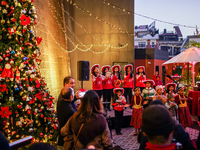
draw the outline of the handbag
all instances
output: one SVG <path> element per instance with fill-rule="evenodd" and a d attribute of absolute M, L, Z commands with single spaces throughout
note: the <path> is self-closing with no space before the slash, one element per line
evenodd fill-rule
<path fill-rule="evenodd" d="M 77 136 L 75 140 L 74 145 L 72 150 L 74 150 L 77 143 L 78 138 L 82 128 L 83 128 L 84 123 L 82 123 L 80 128 L 79 129 Z"/>
<path fill-rule="evenodd" d="M 64 149 L 67 150 L 74 150 L 78 139 L 79 135 L 84 124 L 85 123 L 82 123 L 80 128 L 79 129 L 76 139 L 74 141 L 74 137 L 73 134 L 71 134 L 67 135 L 66 139 L 64 143 Z"/>

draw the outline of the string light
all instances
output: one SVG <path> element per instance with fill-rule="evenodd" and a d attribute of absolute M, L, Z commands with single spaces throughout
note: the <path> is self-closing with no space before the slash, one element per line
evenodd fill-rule
<path fill-rule="evenodd" d="M 143 39 L 138 37 L 134 34 L 131 34 L 127 32 L 129 31 L 125 31 L 125 32 L 120 29 L 122 28 L 117 28 L 116 26 L 111 24 L 107 22 L 102 19 L 99 18 L 99 17 L 92 14 L 87 10 L 84 9 L 78 6 L 77 5 L 77 4 L 72 2 L 71 0 L 70 3 L 71 4 L 80 10 L 84 10 L 82 11 L 85 12 L 89 13 L 90 16 L 95 17 L 95 19 L 98 19 L 96 20 L 101 21 L 109 25 L 110 25 L 115 28 L 119 30 L 124 33 L 127 33 L 129 35 L 133 36 L 133 35 L 143 41 L 147 41 Z M 96 38 L 90 33 L 85 30 L 81 25 L 77 23 L 73 17 L 71 17 L 71 15 L 65 10 L 60 6 L 59 1 L 58 3 L 59 7 L 68 15 L 71 20 L 72 20 L 88 34 L 90 34 L 93 38 L 94 39 L 98 41 L 103 44 L 105 45 L 97 45 L 100 46 L 106 46 L 105 43 L 104 43 Z M 60 15 L 61 14 L 57 13 L 55 6 L 54 8 L 53 6 L 49 1 L 49 0 L 48 1 L 49 6 L 50 4 L 51 6 L 59 17 L 62 18 Z M 72 34 L 79 42 L 80 43 L 83 45 L 81 46 L 83 46 L 87 47 L 81 43 L 71 30 L 70 30 L 68 26 L 66 26 L 67 28 Z M 122 47 L 117 47 L 111 46 L 109 47 L 117 49 L 124 48 L 124 46 Z M 168 45 L 166 46 L 171 46 L 175 47 L 179 47 L 181 46 L 172 45 Z M 78 48 L 79 50 L 84 51 L 85 51 L 85 50 Z M 59 24 L 58 19 L 56 16 L 57 22 L 57 24 L 58 22 Z M 167 45 L 163 45 L 165 44 L 160 44 L 159 45 L 165 46 Z M 76 49 L 76 46 L 77 45 L 73 44 L 75 47 Z M 64 23 L 66 23 L 62 21 L 62 19 L 60 20 Z M 66 35 L 66 30 L 64 30 L 65 32 Z M 156 42 L 157 44 L 160 42 Z M 71 39 L 70 42 L 72 42 Z M 115 7 L 117 6 L 112 6 Z M 53 13 L 52 10 L 51 12 Z"/>
<path fill-rule="evenodd" d="M 48 32 L 58 46 L 63 50 L 68 52 L 69 53 L 73 52 L 77 49 L 84 52 L 90 51 L 93 53 L 97 54 L 101 54 L 105 52 L 110 48 L 112 48 L 110 44 L 108 45 L 92 45 L 94 44 L 89 45 L 85 45 L 86 47 L 90 47 L 88 49 L 84 50 L 80 49 L 79 46 L 84 46 L 82 45 L 78 45 L 80 44 L 75 45 L 69 37 L 71 43 L 76 47 L 70 51 L 67 50 L 62 47 L 56 40 L 52 34 L 49 29 L 46 25 L 43 26 L 46 26 Z M 96 46 L 107 46 L 107 47 L 104 51 L 96 52 L 92 50 L 91 50 L 93 46 L 94 48 Z M 119 48 L 124 48 L 128 46 L 128 44 L 125 45 Z M 38 25 L 42 23 L 40 22 L 39 22 Z"/>
<path fill-rule="evenodd" d="M 80 43 L 81 43 L 81 46 L 84 46 L 81 42 L 75 35 L 69 28 L 62 19 L 62 18 L 58 12 L 57 12 L 55 7 L 53 7 L 51 3 L 48 1 L 49 6 L 50 4 L 51 6 L 54 10 L 56 14 L 60 17 L 60 19 L 70 32 L 71 33 L 73 33 L 72 34 L 79 42 Z M 66 12 L 73 21 L 75 22 L 84 29 L 86 33 L 90 34 L 93 38 L 103 44 L 104 45 L 94 45 L 97 46 L 109 46 L 107 45 L 103 42 L 94 37 L 91 33 L 87 32 L 83 27 L 74 20 L 74 17 L 73 19 L 67 11 Z M 125 44 L 125 45 L 121 47 L 117 47 L 113 46 L 110 45 L 110 48 L 117 49 L 119 49 L 124 48 L 128 46 L 128 44 Z M 58 18 L 55 16 L 54 16 L 57 21 L 56 21 L 59 25 L 61 29 L 62 29 L 65 34 L 67 34 L 65 29 L 63 29 L 59 23 Z M 64 11 L 64 10 L 60 5 L 58 1 L 58 3 L 60 8 Z M 52 16 L 54 12 L 50 9 L 48 9 L 52 12 Z M 73 44 L 74 46 L 76 45 L 74 44 Z M 46 0 L 45 1 L 47 2 Z"/>
<path fill-rule="evenodd" d="M 120 7 L 112 3 L 108 2 L 105 0 L 101 0 L 105 5 L 106 3 L 111 6 L 113 7 L 111 8 L 118 8 L 118 9 L 123 11 L 126 12 L 131 15 L 135 15 L 149 19 L 163 23 L 169 24 L 172 25 L 180 26 L 190 28 L 195 28 L 197 27 L 185 25 L 173 23 L 157 19 L 147 16 L 137 13 L 135 13 L 126 9 Z"/>
<path fill-rule="evenodd" d="M 89 15 L 92 17 L 98 20 L 99 21 L 103 22 L 107 24 L 112 27 L 114 27 L 114 28 L 119 30 L 119 31 L 123 33 L 127 33 L 128 35 L 137 37 L 138 38 L 143 41 L 147 41 L 139 37 L 134 34 L 132 34 L 127 31 L 123 31 L 121 28 L 117 27 L 114 25 L 105 21 L 104 20 L 99 18 L 99 17 L 92 14 L 89 10 L 84 10 L 86 9 L 82 8 L 76 4 L 77 7 L 75 7 L 80 9 L 78 10 L 81 10 L 86 13 L 91 14 L 93 15 Z M 121 8 L 115 5 L 114 7 L 120 8 L 121 10 Z M 173 47 L 177 47 L 179 46 L 173 45 Z M 159 42 L 155 42 L 158 44 L 159 44 Z M 130 10 L 129 12 L 131 13 Z M 124 10 L 126 10 L 125 8 Z M 161 43 L 160 45 L 162 45 Z"/>

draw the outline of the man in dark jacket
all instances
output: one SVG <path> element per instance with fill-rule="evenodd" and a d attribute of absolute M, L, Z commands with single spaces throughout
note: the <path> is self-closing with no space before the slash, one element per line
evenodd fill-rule
<path fill-rule="evenodd" d="M 66 124 L 70 117 L 74 114 L 76 110 L 74 108 L 72 104 L 72 100 L 74 99 L 74 92 L 72 88 L 68 87 L 64 87 L 61 92 L 62 101 L 61 99 L 57 107 L 57 114 L 59 125 L 59 130 Z M 60 133 L 59 134 L 58 141 L 58 145 L 61 146 L 63 146 L 64 142 L 63 139 L 63 135 L 62 137 Z"/>
<path fill-rule="evenodd" d="M 73 77 L 69 76 L 68 76 L 64 78 L 63 82 L 63 86 L 66 87 L 70 87 L 74 90 L 75 85 L 75 81 Z M 72 100 L 72 104 L 75 110 L 77 110 L 77 108 L 75 102 L 78 98 L 79 99 L 78 95 L 79 93 L 78 91 L 74 97 L 73 102 Z M 58 106 L 60 102 L 62 99 L 61 92 L 58 98 L 57 105 L 57 109 L 58 111 Z"/>

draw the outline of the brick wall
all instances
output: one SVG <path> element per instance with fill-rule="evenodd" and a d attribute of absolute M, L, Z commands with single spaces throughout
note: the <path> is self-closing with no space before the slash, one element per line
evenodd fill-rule
<path fill-rule="evenodd" d="M 63 86 L 63 78 L 66 76 L 71 74 L 70 67 L 70 62 L 69 58 L 68 53 L 60 48 L 53 39 L 50 34 L 51 33 L 52 35 L 60 46 L 67 49 L 67 45 L 64 34 L 58 25 L 55 18 L 54 17 L 50 11 L 48 6 L 45 0 L 35 0 L 34 5 L 35 5 L 38 17 L 37 20 L 38 24 L 36 27 L 36 31 L 37 31 L 36 35 L 43 38 L 42 42 L 39 46 L 41 51 L 41 56 L 39 57 L 43 60 L 41 64 L 41 73 L 46 79 L 46 81 L 52 96 L 56 98 L 54 99 L 56 100 Z M 58 9 L 56 9 L 58 13 L 58 14 L 62 16 L 62 12 L 59 8 L 57 2 L 60 0 L 49 0 L 52 5 Z M 63 25 L 61 21 L 58 22 Z M 48 31 L 49 28 L 50 33 Z"/>

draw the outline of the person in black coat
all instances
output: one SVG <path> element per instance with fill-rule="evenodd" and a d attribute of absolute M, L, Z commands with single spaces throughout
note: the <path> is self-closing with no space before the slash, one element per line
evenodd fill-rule
<path fill-rule="evenodd" d="M 64 87 L 61 92 L 62 100 L 58 103 L 57 110 L 57 115 L 59 124 L 59 132 L 60 130 L 65 124 L 66 124 L 69 119 L 76 111 L 73 106 L 72 103 L 71 103 L 74 98 L 74 94 L 73 89 L 68 87 Z M 59 146 L 63 146 L 64 142 L 63 140 L 63 136 L 59 133 L 58 140 L 58 144 Z"/>
<path fill-rule="evenodd" d="M 69 87 L 67 88 L 71 87 L 74 91 L 75 84 L 75 81 L 73 77 L 69 76 L 68 76 L 66 77 L 65 77 L 63 81 L 63 86 L 65 87 Z M 77 112 L 77 107 L 75 103 L 76 100 L 79 99 L 79 95 L 78 97 L 79 93 L 80 92 L 76 92 L 76 96 L 75 94 L 74 98 L 72 102 L 71 101 L 72 105 Z M 58 99 L 57 104 L 57 108 L 58 110 L 58 106 L 60 102 L 62 99 L 61 93 L 60 92 Z"/>

